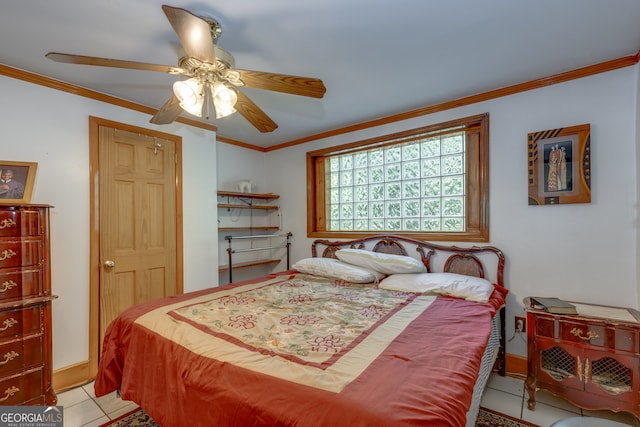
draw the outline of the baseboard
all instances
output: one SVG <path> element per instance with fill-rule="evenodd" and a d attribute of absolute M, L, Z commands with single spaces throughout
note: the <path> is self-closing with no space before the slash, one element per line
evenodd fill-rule
<path fill-rule="evenodd" d="M 528 368 L 527 363 L 527 358 L 523 356 L 512 354 L 506 353 L 506 376 L 527 377 Z"/>
<path fill-rule="evenodd" d="M 59 393 L 85 384 L 95 379 L 94 376 L 90 374 L 90 361 L 80 362 L 80 363 L 56 370 L 53 373 L 53 387 L 56 393 Z"/>

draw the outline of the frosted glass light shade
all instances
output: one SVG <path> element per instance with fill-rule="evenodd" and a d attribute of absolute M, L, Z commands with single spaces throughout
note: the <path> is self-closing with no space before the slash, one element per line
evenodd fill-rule
<path fill-rule="evenodd" d="M 227 86 L 222 83 L 216 83 L 211 87 L 211 91 L 217 119 L 225 117 L 238 111 L 234 107 L 237 101 L 237 94 L 234 88 Z"/>
<path fill-rule="evenodd" d="M 184 81 L 178 81 L 173 84 L 173 90 L 176 97 L 180 102 L 179 104 L 181 108 L 187 112 L 201 118 L 204 99 L 202 87 L 202 83 L 196 78 L 191 78 Z"/>

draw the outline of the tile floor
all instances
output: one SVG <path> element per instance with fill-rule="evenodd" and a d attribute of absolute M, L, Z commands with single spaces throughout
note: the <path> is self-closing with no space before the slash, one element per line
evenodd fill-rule
<path fill-rule="evenodd" d="M 523 380 L 510 377 L 502 377 L 492 374 L 482 400 L 482 406 L 534 423 L 542 427 L 546 427 L 558 419 L 579 416 L 592 416 L 611 419 L 628 425 L 640 427 L 640 422 L 633 416 L 627 413 L 614 413 L 606 411 L 586 411 L 576 407 L 564 400 L 555 397 L 543 391 L 539 391 L 536 395 L 537 406 L 535 411 L 530 411 L 527 407 L 527 397 Z M 100 398 L 96 398 L 93 389 L 93 383 L 58 394 L 58 405 L 64 406 L 64 427 L 96 427 L 133 409 L 138 405 L 131 402 L 121 400 L 114 393 Z"/>

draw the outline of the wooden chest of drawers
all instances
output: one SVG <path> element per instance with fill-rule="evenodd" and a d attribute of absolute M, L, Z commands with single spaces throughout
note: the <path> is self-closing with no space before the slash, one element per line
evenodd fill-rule
<path fill-rule="evenodd" d="M 576 303 L 579 309 L 577 315 L 553 314 L 531 307 L 531 302 L 528 297 L 525 301 L 528 327 L 528 373 L 526 384 L 529 397 L 527 406 L 532 410 L 536 407 L 535 394 L 537 389 L 544 389 L 554 394 L 565 398 L 580 407 L 593 410 L 606 409 L 614 411 L 628 411 L 640 419 L 640 313 L 636 310 Z M 583 314 L 580 307 L 586 312 L 593 310 L 598 316 Z"/>
<path fill-rule="evenodd" d="M 49 226 L 49 205 L 0 205 L 0 405 L 55 405 L 57 399 L 52 387 L 51 301 L 55 298 L 51 293 Z"/>

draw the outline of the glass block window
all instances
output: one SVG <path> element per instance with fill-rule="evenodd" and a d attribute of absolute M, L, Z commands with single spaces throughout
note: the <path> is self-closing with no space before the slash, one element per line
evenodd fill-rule
<path fill-rule="evenodd" d="M 459 130 L 452 133 L 428 136 L 386 147 L 335 155 L 327 158 L 328 168 L 331 172 L 326 203 L 329 213 L 329 231 L 406 231 L 410 232 L 435 231 L 460 232 L 465 230 L 466 181 L 465 160 L 465 131 Z"/>
<path fill-rule="evenodd" d="M 488 114 L 455 121 L 319 151 L 307 153 L 307 163 L 310 173 L 312 191 L 308 198 L 310 236 L 358 237 L 369 234 L 389 233 L 426 237 L 432 240 L 488 240 Z"/>

